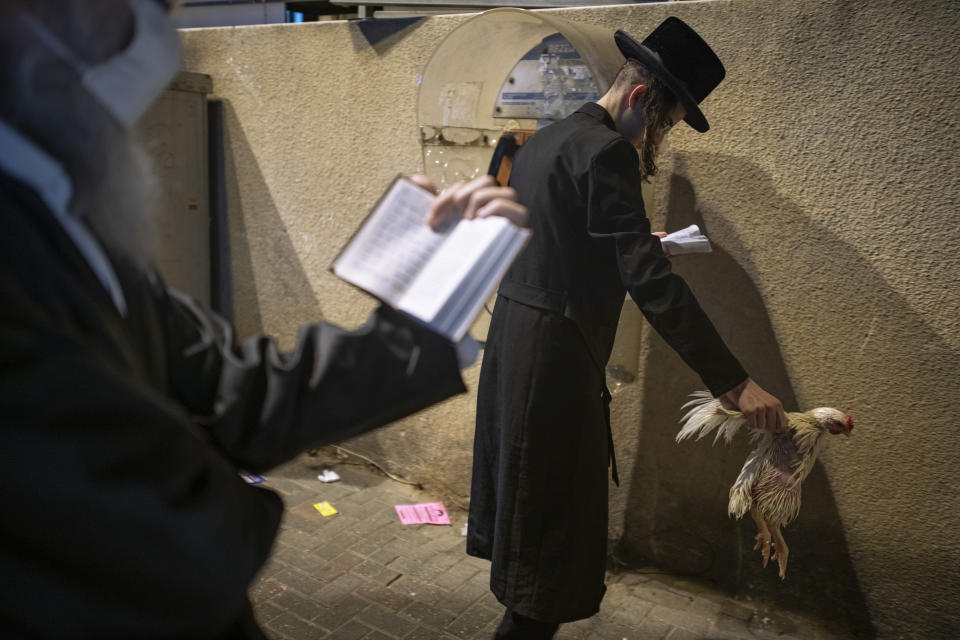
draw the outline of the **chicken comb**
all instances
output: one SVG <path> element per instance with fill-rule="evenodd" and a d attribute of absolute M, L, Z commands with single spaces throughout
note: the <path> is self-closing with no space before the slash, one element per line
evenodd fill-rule
<path fill-rule="evenodd" d="M 854 427 L 854 417 L 850 414 L 846 414 L 845 418 L 847 426 L 848 426 L 851 431 Z"/>

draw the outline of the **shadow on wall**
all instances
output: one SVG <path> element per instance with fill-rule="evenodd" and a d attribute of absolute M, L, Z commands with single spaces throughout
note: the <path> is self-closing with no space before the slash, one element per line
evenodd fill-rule
<path fill-rule="evenodd" d="M 702 383 L 659 336 L 653 333 L 643 369 L 643 405 L 635 470 L 627 499 L 625 530 L 616 552 L 620 559 L 635 566 L 652 564 L 674 574 L 708 579 L 730 591 L 748 593 L 775 606 L 820 618 L 833 628 L 860 638 L 876 636 L 849 553 L 830 484 L 822 465 L 818 463 L 804 485 L 802 514 L 783 532 L 791 550 L 786 582 L 779 581 L 773 561 L 765 571 L 752 547 L 755 530 L 752 519 L 732 520 L 726 514 L 728 492 L 750 449 L 742 435 L 729 446 L 710 446 L 710 440 L 678 445 L 673 439 L 679 427 L 664 428 L 664 416 L 678 419 L 691 391 L 704 388 Z M 753 378 L 782 400 L 787 410 L 797 410 L 796 398 L 762 297 L 747 273 L 726 250 L 715 245 L 707 268 L 697 268 L 697 257 L 676 260 L 677 269 L 697 294 L 699 301 Z M 711 221 L 698 212 L 694 189 L 679 165 L 669 185 L 666 228 L 677 229 L 696 223 L 710 236 Z M 779 196 L 769 178 L 758 169 L 741 165 L 736 179 L 756 190 L 746 202 L 765 202 L 778 209 L 778 222 L 786 216 L 808 225 L 802 211 Z M 821 243 L 837 243 L 837 255 L 853 255 L 822 229 L 811 230 Z M 707 166 L 743 161 L 714 157 Z M 868 268 L 848 263 L 837 268 Z"/>
<path fill-rule="evenodd" d="M 365 19 L 352 22 L 351 37 L 354 53 L 360 54 L 372 47 L 378 56 L 385 55 L 393 46 L 419 29 L 424 17 L 409 17 L 407 18 L 387 18 Z"/>
<path fill-rule="evenodd" d="M 239 341 L 260 332 L 275 336 L 283 347 L 292 347 L 298 326 L 323 319 L 321 309 L 309 281 L 238 118 L 229 101 L 224 99 L 224 139 L 226 162 L 226 183 L 232 260 L 236 334 Z M 282 326 L 281 318 L 292 319 L 291 326 Z"/>

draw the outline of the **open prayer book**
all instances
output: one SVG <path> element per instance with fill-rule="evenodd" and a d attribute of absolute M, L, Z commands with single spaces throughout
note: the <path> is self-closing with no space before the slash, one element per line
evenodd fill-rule
<path fill-rule="evenodd" d="M 426 222 L 428 210 L 436 196 L 399 175 L 380 199 L 354 236 L 336 259 L 331 268 L 336 275 L 370 293 L 391 306 L 412 316 L 455 343 L 460 341 L 514 259 L 529 238 L 530 231 L 517 227 L 502 217 L 479 218 L 471 220 L 456 219 L 445 222 L 440 228 L 432 229 Z"/>
<path fill-rule="evenodd" d="M 711 252 L 712 248 L 708 238 L 701 233 L 698 225 L 691 225 L 683 229 L 671 233 L 661 239 L 661 244 L 665 252 L 671 255 L 678 255 L 690 253 Z"/>

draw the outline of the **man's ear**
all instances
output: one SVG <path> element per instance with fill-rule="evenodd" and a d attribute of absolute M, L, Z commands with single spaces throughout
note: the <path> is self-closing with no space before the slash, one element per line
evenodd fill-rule
<path fill-rule="evenodd" d="M 627 101 L 630 109 L 635 109 L 637 103 L 642 101 L 648 87 L 644 84 L 640 84 L 635 86 L 628 95 Z"/>

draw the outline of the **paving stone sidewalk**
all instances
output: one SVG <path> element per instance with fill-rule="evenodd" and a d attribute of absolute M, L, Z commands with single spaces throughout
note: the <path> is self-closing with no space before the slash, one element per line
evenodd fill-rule
<path fill-rule="evenodd" d="M 337 639 L 490 640 L 504 610 L 488 590 L 489 562 L 467 556 L 462 532 L 467 513 L 446 502 L 453 526 L 401 525 L 393 505 L 440 501 L 444 498 L 392 480 L 369 467 L 347 463 L 322 454 L 315 457 L 305 455 L 269 473 L 265 485 L 282 494 L 287 508 L 275 550 L 250 590 L 256 615 L 271 640 Z M 699 584 L 659 574 L 623 571 L 607 573 L 608 590 L 599 614 L 591 618 L 562 626 L 557 640 L 732 640 L 766 638 L 828 640 L 838 638 L 811 622 L 756 607 Z M 324 468 L 333 468 L 342 480 L 325 485 L 316 478 Z M 330 517 L 323 517 L 312 505 L 327 500 L 340 512 Z"/>

